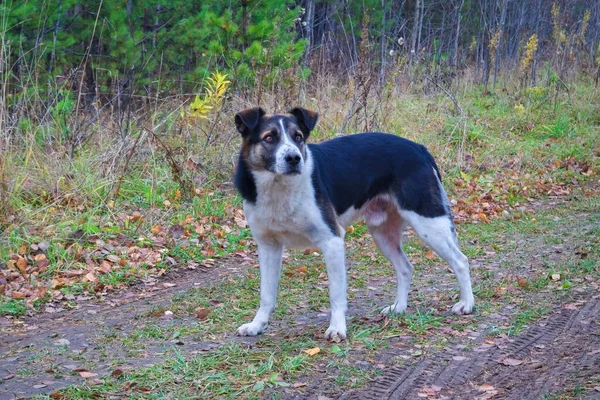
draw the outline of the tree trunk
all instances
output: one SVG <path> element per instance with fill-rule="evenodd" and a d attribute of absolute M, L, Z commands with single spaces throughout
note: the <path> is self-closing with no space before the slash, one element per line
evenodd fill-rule
<path fill-rule="evenodd" d="M 381 52 L 381 58 L 380 63 L 381 61 L 380 76 L 380 85 L 383 86 L 385 78 L 385 62 L 386 58 L 385 49 L 385 43 L 386 33 L 385 29 L 386 19 L 386 0 L 381 0 L 382 11 L 381 32 L 380 42 Z"/>
<path fill-rule="evenodd" d="M 537 56 L 537 52 L 533 54 L 533 59 L 531 67 L 531 87 L 535 86 L 536 82 L 536 78 Z M 541 14 L 542 0 L 538 0 L 536 19 L 535 33 L 539 41 L 539 30 L 541 18 Z"/>
<path fill-rule="evenodd" d="M 502 5 L 501 18 L 499 27 L 500 31 L 497 46 L 495 50 L 494 64 L 493 85 L 494 90 L 497 82 L 497 75 L 499 66 L 500 52 L 501 45 L 503 38 L 504 28 L 506 16 L 507 4 L 509 0 L 502 0 Z"/>
<path fill-rule="evenodd" d="M 54 62 L 56 54 L 56 45 L 58 33 L 60 25 L 60 19 L 62 15 L 62 11 L 63 3 L 64 2 L 60 1 L 56 19 L 53 31 L 53 43 L 52 50 L 50 54 L 50 58 L 48 66 L 48 71 L 51 75 L 54 67 Z"/>
<path fill-rule="evenodd" d="M 304 27 L 304 32 L 307 43 L 305 51 L 304 62 L 305 67 L 308 62 L 308 58 L 314 44 L 314 39 L 313 35 L 314 29 L 314 18 L 315 0 L 306 0 L 305 16 L 306 16 L 304 21 L 306 24 Z"/>
<path fill-rule="evenodd" d="M 413 62 L 416 56 L 418 50 L 417 45 L 417 37 L 420 36 L 420 28 L 419 30 L 420 22 L 420 4 L 422 0 L 416 0 L 415 10 L 414 15 L 412 38 L 411 55 L 410 60 L 411 64 Z"/>
<path fill-rule="evenodd" d="M 464 0 L 460 0 L 460 4 L 458 7 L 456 14 L 456 32 L 454 44 L 454 58 L 452 63 L 454 68 L 457 68 L 458 64 L 458 49 L 460 33 L 461 17 L 462 12 L 462 8 L 464 4 Z"/>

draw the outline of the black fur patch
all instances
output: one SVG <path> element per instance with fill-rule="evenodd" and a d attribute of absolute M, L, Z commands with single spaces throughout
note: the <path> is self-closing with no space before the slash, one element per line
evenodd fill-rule
<path fill-rule="evenodd" d="M 257 198 L 257 190 L 255 182 L 253 177 L 244 159 L 243 154 L 240 153 L 238 164 L 235 174 L 234 183 L 244 200 L 246 200 L 252 203 L 255 203 Z"/>
<path fill-rule="evenodd" d="M 375 133 L 367 133 L 345 136 L 318 144 L 310 144 L 309 148 L 319 166 L 319 176 L 326 194 L 339 216 L 351 207 L 359 208 L 369 200 L 379 194 L 392 193 L 402 209 L 413 211 L 425 217 L 435 217 L 448 215 L 436 176 L 433 171 L 438 169 L 432 157 L 425 147 L 406 139 L 391 134 Z"/>

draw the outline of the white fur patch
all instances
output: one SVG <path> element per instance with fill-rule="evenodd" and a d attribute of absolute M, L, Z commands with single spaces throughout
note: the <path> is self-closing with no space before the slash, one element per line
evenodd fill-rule
<path fill-rule="evenodd" d="M 277 148 L 275 156 L 275 172 L 278 174 L 284 174 L 288 172 L 289 166 L 285 159 L 287 155 L 297 156 L 295 155 L 302 157 L 298 166 L 302 171 L 304 161 L 301 154 L 299 150 L 296 146 L 291 140 L 285 128 L 283 123 L 283 119 L 279 119 L 279 123 L 281 130 L 281 140 Z"/>

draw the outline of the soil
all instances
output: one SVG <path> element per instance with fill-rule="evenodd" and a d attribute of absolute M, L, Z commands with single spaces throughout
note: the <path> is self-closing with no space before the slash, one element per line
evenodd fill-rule
<path fill-rule="evenodd" d="M 450 346 L 444 351 L 432 357 L 427 357 L 412 365 L 387 368 L 384 374 L 366 388 L 344 394 L 339 400 L 364 399 L 369 400 L 431 398 L 460 399 L 494 398 L 511 399 L 540 399 L 555 392 L 559 392 L 566 388 L 582 387 L 595 383 L 600 385 L 600 295 L 581 297 L 575 302 L 556 310 L 545 320 L 531 327 L 523 334 L 513 338 L 510 342 L 501 345 L 485 346 L 484 336 L 480 337 L 472 351 L 460 351 Z M 600 398 L 600 391 L 594 389 L 585 398 Z"/>
<path fill-rule="evenodd" d="M 308 383 L 302 390 L 283 389 L 280 394 L 285 399 L 418 399 L 537 399 L 561 394 L 568 390 L 569 398 L 600 398 L 600 295 L 595 287 L 586 286 L 559 297 L 548 298 L 545 303 L 553 308 L 550 313 L 515 336 L 500 336 L 491 341 L 483 330 L 470 339 L 451 341 L 440 351 L 434 351 L 401 364 L 397 356 L 400 352 L 399 339 L 378 353 L 376 359 L 382 374 L 364 387 L 343 393 L 323 377 L 306 376 Z M 100 377 L 112 373 L 111 356 L 123 355 L 127 364 L 122 368 L 140 368 L 164 360 L 165 354 L 165 341 L 149 342 L 139 353 L 126 349 L 116 341 L 103 346 L 96 346 L 108 328 L 132 333 L 140 323 L 139 317 L 171 302 L 173 297 L 193 287 L 212 285 L 227 276 L 240 273 L 249 266 L 232 257 L 220 259 L 212 270 L 177 270 L 166 275 L 151 289 L 140 283 L 123 292 L 109 296 L 100 303 L 92 299 L 78 304 L 76 309 L 62 312 L 40 314 L 18 321 L 0 317 L 0 400 L 22 398 L 44 393 L 52 393 L 68 385 L 85 383 L 80 372 L 92 371 Z M 217 342 L 188 341 L 166 344 L 176 345 L 182 354 L 190 355 L 223 345 Z M 579 213 L 563 229 L 575 231 L 585 224 L 590 214 Z M 540 238 L 532 237 L 527 247 L 533 264 L 538 250 L 544 245 Z M 274 322 L 272 329 L 285 340 L 286 327 Z M 229 340 L 252 342 L 253 338 L 237 338 L 232 333 Z M 575 244 L 561 246 L 561 251 L 574 250 Z"/>

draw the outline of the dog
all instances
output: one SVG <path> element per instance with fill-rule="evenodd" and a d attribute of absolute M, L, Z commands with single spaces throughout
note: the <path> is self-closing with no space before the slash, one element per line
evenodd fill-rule
<path fill-rule="evenodd" d="M 254 336 L 264 332 L 275 306 L 284 248 L 318 248 L 323 254 L 328 275 L 331 312 L 330 324 L 324 335 L 327 340 L 346 339 L 347 286 L 344 237 L 346 227 L 356 220 L 363 218 L 378 248 L 394 267 L 397 279 L 396 301 L 382 310 L 381 314 L 402 313 L 406 310 L 413 268 L 401 247 L 403 230 L 408 226 L 451 267 L 458 280 L 461 299 L 451 308 L 455 314 L 470 314 L 474 306 L 468 260 L 459 248 L 448 198 L 442 186 L 440 172 L 432 156 L 424 146 L 392 134 L 380 133 L 352 134 L 316 144 L 306 144 L 317 122 L 318 113 L 302 108 L 294 108 L 287 114 L 268 114 L 260 107 L 243 110 L 235 115 L 235 126 L 243 138 L 235 175 L 235 185 L 243 199 L 243 208 L 250 230 L 257 244 L 260 269 L 260 305 L 254 319 L 238 328 L 237 335 Z"/>

